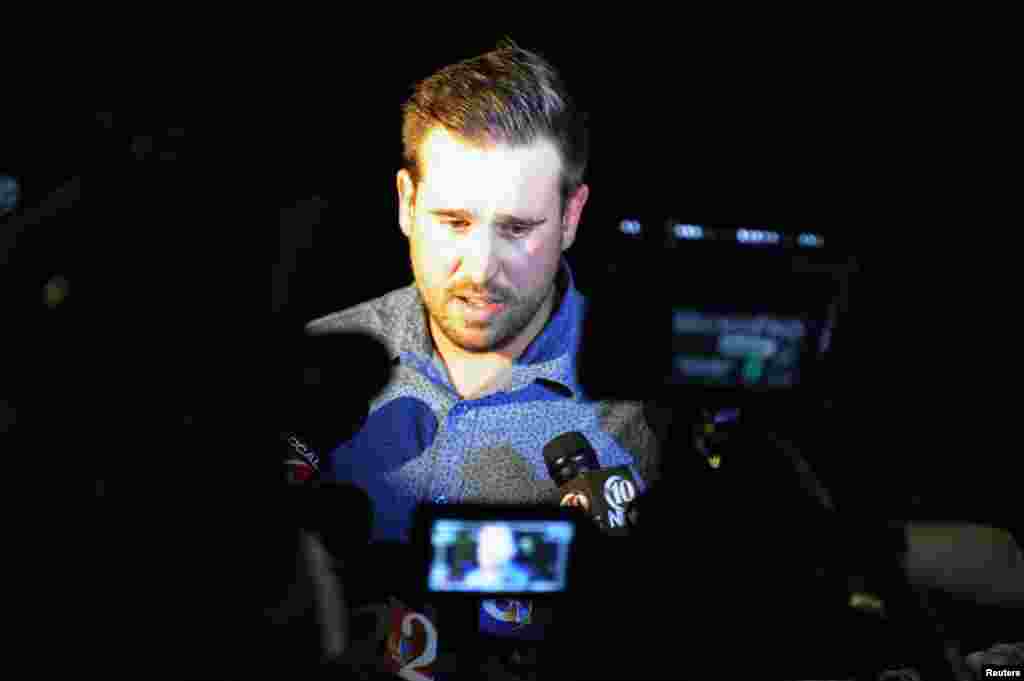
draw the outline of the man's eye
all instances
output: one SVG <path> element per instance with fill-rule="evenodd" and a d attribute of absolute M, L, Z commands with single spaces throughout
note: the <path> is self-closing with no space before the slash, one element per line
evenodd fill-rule
<path fill-rule="evenodd" d="M 507 231 L 516 237 L 520 237 L 524 236 L 528 234 L 532 231 L 532 227 L 528 226 L 520 225 L 512 225 L 507 228 Z"/>
<path fill-rule="evenodd" d="M 515 238 L 520 238 L 529 234 L 534 228 L 528 225 L 510 225 L 503 228 L 504 230 Z M 468 221 L 462 220 L 449 220 L 443 222 L 444 225 L 448 226 L 456 231 L 464 231 L 469 225 Z"/>

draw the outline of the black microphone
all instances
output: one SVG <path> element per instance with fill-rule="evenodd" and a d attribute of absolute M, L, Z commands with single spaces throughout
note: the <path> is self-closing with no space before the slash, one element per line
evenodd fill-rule
<path fill-rule="evenodd" d="M 272 395 L 278 442 L 289 483 L 300 484 L 318 481 L 333 449 L 357 434 L 365 424 L 371 400 L 389 383 L 392 368 L 386 347 L 376 339 L 364 333 L 332 333 L 328 331 L 314 330 L 300 335 L 282 335 L 279 339 L 279 380 Z"/>
<path fill-rule="evenodd" d="M 545 446 L 543 454 L 548 471 L 561 493 L 560 505 L 580 508 L 594 519 L 595 523 L 608 535 L 626 535 L 631 525 L 631 502 L 637 497 L 637 485 L 631 470 L 625 466 L 601 468 L 596 453 L 584 436 L 577 432 L 570 432 L 558 436 Z"/>

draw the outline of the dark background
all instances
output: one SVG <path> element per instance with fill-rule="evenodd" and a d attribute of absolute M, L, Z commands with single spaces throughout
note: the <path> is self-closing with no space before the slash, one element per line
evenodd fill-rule
<path fill-rule="evenodd" d="M 122 532 L 140 523 L 169 529 L 196 497 L 180 492 L 208 478 L 210 491 L 251 469 L 288 401 L 276 377 L 289 351 L 283 340 L 313 317 L 353 305 L 411 283 L 407 244 L 398 227 L 395 176 L 400 160 L 400 106 L 414 83 L 444 65 L 488 51 L 505 32 L 366 28 L 352 22 L 336 32 L 283 29 L 242 48 L 226 36 L 221 47 L 190 61 L 188 40 L 156 45 L 159 57 L 120 54 L 119 63 L 139 70 L 111 94 L 10 100 L 0 162 L 24 186 L 21 207 L 2 224 L 5 372 L 2 384 L 5 434 L 20 434 L 12 461 L 39 473 L 14 498 L 48 510 L 79 554 L 104 559 L 90 532 L 71 532 L 65 519 L 81 520 L 69 490 L 140 503 L 103 506 L 95 518 L 113 528 L 112 540 L 131 549 Z M 990 423 L 979 395 L 931 394 L 946 407 L 938 414 L 920 407 L 922 375 L 945 378 L 952 368 L 933 361 L 915 319 L 927 250 L 883 272 L 879 256 L 897 238 L 920 228 L 914 206 L 895 208 L 931 157 L 927 117 L 906 106 L 929 76 L 924 63 L 876 58 L 876 44 L 864 34 L 851 38 L 825 24 L 795 40 L 766 26 L 759 40 L 678 18 L 665 31 L 509 32 L 522 46 L 540 50 L 560 68 L 580 106 L 591 113 L 590 195 L 570 258 L 584 292 L 609 258 L 601 239 L 626 216 L 656 223 L 669 216 L 693 223 L 760 224 L 819 232 L 857 257 L 863 272 L 852 285 L 840 343 L 845 368 L 833 391 L 843 414 L 833 423 L 806 423 L 811 440 L 826 446 L 805 453 L 860 506 L 884 513 L 965 518 L 1006 526 L 1014 484 L 1005 452 L 947 439 L 954 428 L 982 435 Z M 43 287 L 57 275 L 68 281 L 68 297 L 52 310 L 43 304 Z M 98 568 L 115 577 L 138 569 L 118 551 L 118 562 Z M 233 493 L 198 509 L 231 507 L 239 496 Z M 229 532 L 246 519 L 232 515 L 218 526 Z M 151 557 L 170 554 L 153 541 Z M 940 207 L 948 198 L 934 193 L 928 200 Z M 58 206 L 34 218 L 39 206 Z"/>
<path fill-rule="evenodd" d="M 404 239 L 398 230 L 394 177 L 400 155 L 400 106 L 412 83 L 444 65 L 490 49 L 501 32 L 459 38 L 392 37 L 389 49 L 369 50 L 369 38 L 328 48 L 317 45 L 235 69 L 229 55 L 202 68 L 157 66 L 128 93 L 105 107 L 67 105 L 26 112 L 15 138 L 28 206 L 63 178 L 81 174 L 86 184 L 79 212 L 52 220 L 26 237 L 17 260 L 99 262 L 112 258 L 115 267 L 157 268 L 165 277 L 188 272 L 169 256 L 168 246 L 217 253 L 216 272 L 240 272 L 257 257 L 269 264 L 290 260 L 281 255 L 300 251 L 275 281 L 274 309 L 298 319 L 339 308 L 411 281 Z M 592 113 L 592 154 L 587 179 L 593 190 L 572 257 L 583 265 L 602 256 L 594 252 L 597 235 L 627 214 L 661 219 L 670 214 L 695 222 L 746 222 L 809 227 L 835 235 L 842 226 L 859 227 L 883 198 L 880 128 L 893 126 L 892 115 L 881 113 L 885 87 L 861 54 L 821 53 L 819 42 L 769 45 L 693 40 L 693 36 L 612 42 L 610 36 L 565 38 L 537 31 L 512 34 L 522 45 L 543 51 L 562 71 L 581 106 Z M 90 207 L 98 222 L 90 230 L 70 230 Z M 42 233 L 80 234 L 77 249 L 65 238 L 45 239 Z M 135 137 L 147 138 L 152 150 L 140 147 L 141 162 L 131 150 Z M 251 283 L 239 282 L 244 301 L 253 298 Z M 135 257 L 109 252 L 123 244 Z M 98 111 L 110 111 L 105 124 L 97 120 Z"/>
<path fill-rule="evenodd" d="M 31 212 L 66 181 L 75 179 L 63 208 L 5 235 L 5 290 L 11 292 L 12 369 L 6 419 L 47 428 L 54 408 L 79 429 L 100 433 L 127 427 L 149 434 L 197 421 L 238 423 L 239 432 L 281 402 L 270 378 L 290 351 L 281 343 L 310 319 L 387 293 L 412 281 L 406 242 L 398 227 L 395 176 L 400 160 L 400 106 L 414 83 L 444 65 L 491 49 L 505 31 L 431 33 L 423 27 L 328 36 L 310 32 L 282 33 L 263 46 L 231 43 L 190 63 L 175 49 L 139 57 L 140 73 L 112 95 L 14 108 L 3 161 L 25 186 L 21 213 Z M 670 216 L 693 223 L 755 224 L 813 230 L 858 259 L 862 272 L 849 291 L 849 312 L 837 340 L 850 382 L 836 385 L 836 394 L 885 416 L 858 447 L 875 448 L 895 431 L 907 433 L 909 393 L 917 388 L 902 365 L 877 368 L 890 340 L 907 331 L 905 304 L 919 277 L 881 272 L 876 254 L 914 226 L 890 202 L 901 194 L 920 128 L 901 104 L 912 90 L 896 66 L 826 27 L 813 35 L 745 35 L 693 28 L 575 34 L 536 30 L 508 33 L 524 47 L 538 49 L 560 68 L 580 106 L 591 113 L 592 152 L 587 177 L 592 192 L 569 258 L 586 293 L 611 256 L 603 241 L 625 216 L 656 224 Z M 69 296 L 53 310 L 42 305 L 42 287 L 57 274 L 69 281 Z M 885 463 L 912 466 L 906 453 Z M 914 443 L 924 429 L 913 423 Z"/>
<path fill-rule="evenodd" d="M 415 22 L 317 27 L 314 16 L 267 33 L 240 27 L 216 41 L 159 40 L 117 53 L 110 69 L 67 51 L 65 75 L 81 65 L 83 83 L 115 82 L 119 87 L 78 96 L 22 97 L 8 111 L 2 162 L 25 186 L 21 213 L 33 212 L 61 183 L 78 178 L 62 208 L 3 234 L 10 356 L 6 420 L 54 434 L 53 413 L 76 425 L 56 432 L 62 438 L 129 428 L 143 450 L 166 444 L 156 434 L 198 420 L 232 422 L 243 433 L 282 400 L 269 377 L 287 354 L 280 342 L 311 318 L 387 293 L 412 281 L 407 244 L 398 227 L 395 176 L 400 158 L 400 106 L 415 81 L 454 61 L 489 51 L 504 34 L 543 53 L 560 68 L 580 106 L 591 113 L 592 152 L 587 177 L 591 193 L 570 258 L 585 293 L 611 256 L 601 240 L 626 216 L 657 223 L 669 216 L 695 223 L 758 224 L 817 231 L 859 259 L 861 274 L 850 289 L 848 314 L 836 339 L 846 367 L 834 393 L 846 400 L 857 428 L 844 428 L 850 461 L 883 462 L 885 474 L 935 479 L 938 466 L 958 475 L 964 455 L 924 454 L 926 438 L 947 442 L 949 425 L 973 417 L 984 430 L 985 416 L 921 389 L 922 379 L 936 379 L 945 390 L 955 367 L 946 356 L 931 357 L 944 317 L 918 312 L 939 279 L 959 286 L 961 265 L 936 258 L 928 244 L 904 253 L 894 246 L 927 227 L 915 191 L 944 152 L 935 117 L 918 100 L 939 73 L 889 43 L 882 23 L 866 33 L 825 22 L 810 30 L 754 22 L 715 24 L 677 18 L 660 29 L 626 24 L 599 30 L 437 30 Z M 42 288 L 55 274 L 67 278 L 70 294 L 55 310 L 42 305 Z M 942 419 L 918 405 L 924 391 L 944 408 Z M 937 190 L 928 197 L 931 206 L 943 207 L 949 198 Z M 923 276 L 933 264 L 942 277 Z M 93 460 L 73 459 L 89 471 Z"/>
<path fill-rule="evenodd" d="M 374 31 L 329 40 L 313 33 L 262 46 L 225 49 L 191 66 L 170 50 L 161 58 L 140 57 L 141 73 L 113 97 L 16 109 L 3 159 L 25 186 L 21 212 L 30 212 L 64 182 L 75 178 L 74 201 L 6 238 L 8 290 L 13 293 L 16 385 L 10 399 L 19 420 L 45 416 L 55 400 L 85 428 L 109 428 L 101 423 L 176 423 L 204 412 L 211 420 L 240 419 L 277 400 L 266 378 L 285 351 L 279 343 L 313 317 L 353 305 L 412 282 L 407 244 L 398 227 L 395 176 L 400 158 L 400 106 L 414 83 L 444 65 L 491 49 L 503 31 L 456 35 L 409 28 L 378 42 Z M 738 35 L 711 38 L 695 28 L 683 32 L 564 35 L 554 30 L 510 33 L 522 46 L 539 50 L 560 68 L 580 106 L 591 113 L 590 196 L 570 258 L 585 293 L 610 259 L 603 240 L 625 216 L 657 224 L 670 216 L 693 223 L 744 223 L 813 230 L 846 247 L 870 271 L 865 245 L 891 227 L 884 206 L 889 189 L 881 152 L 900 122 L 884 104 L 890 91 L 862 50 L 826 49 L 831 37 L 751 42 Z M 850 358 L 878 339 L 865 323 L 848 322 L 845 342 Z M 69 281 L 69 296 L 53 310 L 42 305 L 42 287 L 57 274 Z M 850 319 L 878 314 L 868 286 L 850 290 Z"/>

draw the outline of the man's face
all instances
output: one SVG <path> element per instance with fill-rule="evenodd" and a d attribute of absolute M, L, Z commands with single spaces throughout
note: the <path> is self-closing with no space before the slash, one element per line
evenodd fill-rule
<path fill-rule="evenodd" d="M 556 147 L 545 139 L 528 146 L 513 148 L 502 145 L 480 148 L 463 142 L 438 126 L 427 135 L 420 149 L 422 178 L 417 195 L 405 170 L 398 172 L 401 227 L 410 242 L 410 255 L 416 283 L 427 308 L 436 343 L 466 354 L 503 352 L 517 357 L 544 326 L 554 304 L 554 283 L 562 252 L 571 245 L 588 190 L 584 185 L 569 202 L 563 219 L 559 189 L 561 162 Z"/>
<path fill-rule="evenodd" d="M 515 542 L 512 532 L 503 526 L 487 526 L 481 529 L 477 541 L 477 560 L 481 568 L 488 569 L 496 569 L 509 562 L 516 552 Z"/>

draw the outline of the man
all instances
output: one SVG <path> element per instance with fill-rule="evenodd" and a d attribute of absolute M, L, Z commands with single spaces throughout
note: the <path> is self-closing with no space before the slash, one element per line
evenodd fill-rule
<path fill-rule="evenodd" d="M 419 84 L 404 108 L 403 136 L 405 165 L 397 174 L 400 227 L 409 242 L 415 283 L 355 307 L 310 322 L 306 332 L 316 335 L 353 331 L 367 332 L 387 346 L 394 367 L 390 382 L 372 401 L 363 429 L 328 455 L 328 477 L 355 482 L 367 488 L 376 507 L 375 539 L 406 540 L 411 511 L 417 502 L 471 502 L 556 503 L 556 489 L 547 472 L 541 451 L 555 436 L 578 430 L 592 445 L 602 466 L 632 465 L 642 490 L 657 470 L 657 444 L 638 403 L 596 403 L 581 392 L 575 369 L 585 301 L 576 289 L 564 252 L 573 244 L 590 188 L 582 181 L 588 155 L 585 123 L 553 68 L 538 55 L 507 45 L 491 53 L 446 68 Z"/>
<path fill-rule="evenodd" d="M 462 582 L 463 587 L 471 590 L 510 591 L 526 591 L 529 585 L 530 575 L 527 570 L 513 562 L 517 549 L 513 532 L 507 525 L 493 524 L 482 527 L 477 536 L 477 567 L 467 573 Z"/>
<path fill-rule="evenodd" d="M 658 445 L 638 403 L 597 402 L 583 393 L 577 378 L 576 361 L 586 305 L 563 253 L 572 246 L 591 189 L 582 181 L 588 160 L 588 136 L 584 116 L 575 106 L 556 70 L 543 58 L 507 42 L 494 51 L 444 68 L 420 83 L 403 107 L 403 166 L 396 175 L 400 229 L 409 241 L 414 283 L 357 306 L 310 322 L 306 332 L 313 335 L 352 332 L 368 333 L 387 347 L 393 371 L 387 386 L 373 398 L 362 430 L 326 456 L 325 478 L 356 483 L 368 491 L 375 506 L 375 540 L 407 541 L 413 507 L 420 502 L 558 504 L 558 492 L 542 458 L 545 444 L 567 432 L 580 432 L 594 449 L 601 467 L 630 466 L 641 491 L 652 482 L 658 469 Z M 515 612 L 481 615 L 481 626 L 490 632 L 523 633 L 535 609 L 512 604 Z"/>

